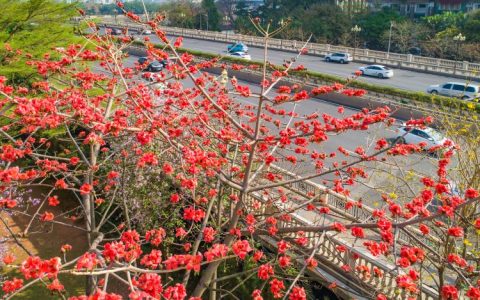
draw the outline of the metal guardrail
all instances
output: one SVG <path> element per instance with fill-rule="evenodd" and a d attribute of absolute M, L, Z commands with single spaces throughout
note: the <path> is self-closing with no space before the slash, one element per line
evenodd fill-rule
<path fill-rule="evenodd" d="M 476 79 L 480 79 L 480 64 L 463 61 L 457 61 L 418 56 L 407 54 L 390 53 L 379 51 L 326 44 L 310 43 L 308 46 L 309 53 L 322 56 L 334 52 L 347 52 L 354 56 L 354 60 L 363 62 L 383 64 L 402 69 L 409 69 L 446 75 L 451 75 L 468 78 Z M 245 35 L 225 32 L 226 33 L 173 27 L 162 27 L 167 34 L 192 38 L 225 42 L 242 42 L 252 46 L 263 47 L 264 41 L 262 37 Z M 286 40 L 271 38 L 269 41 L 269 48 L 290 51 L 297 51 L 305 42 L 293 40 Z M 127 27 L 134 30 L 144 30 L 143 26 L 132 23 L 110 23 L 106 22 L 102 24 L 109 27 Z"/>

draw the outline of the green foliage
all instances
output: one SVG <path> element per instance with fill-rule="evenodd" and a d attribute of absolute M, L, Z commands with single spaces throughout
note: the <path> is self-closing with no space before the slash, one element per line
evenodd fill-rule
<path fill-rule="evenodd" d="M 297 1 L 275 0 L 266 1 L 259 10 L 251 12 L 252 16 L 259 16 L 264 24 L 270 20 L 274 27 L 283 20 L 289 18 L 293 21 L 286 30 L 279 34 L 278 38 L 291 39 L 307 39 L 312 33 L 312 42 L 341 43 L 344 36 L 349 32 L 351 23 L 347 14 L 332 1 L 324 0 L 305 0 Z M 256 34 L 244 12 L 236 19 L 236 28 L 239 32 Z"/>
<path fill-rule="evenodd" d="M 220 15 L 216 6 L 214 0 L 203 0 L 202 3 L 202 7 L 207 17 L 208 27 L 209 30 L 214 31 L 219 31 L 220 29 Z"/>
<path fill-rule="evenodd" d="M 351 24 L 348 16 L 336 7 L 332 5 L 324 4 L 316 4 L 311 7 L 302 14 L 302 17 L 311 21 L 305 22 L 302 29 L 307 33 L 312 33 L 317 41 L 325 41 L 329 43 L 341 43 L 341 37 L 348 33 L 351 27 Z"/>
<path fill-rule="evenodd" d="M 463 32 L 466 37 L 467 37 L 467 41 L 476 43 L 480 42 L 480 11 L 478 10 L 468 15 L 467 14 L 467 18 L 464 24 L 463 28 Z"/>
<path fill-rule="evenodd" d="M 69 19 L 76 14 L 75 5 L 61 3 L 54 0 L 0 0 L 0 9 L 2 12 L 0 15 L 0 44 L 4 45 L 8 44 L 15 50 L 22 50 L 23 54 L 27 53 L 31 54 L 34 58 L 38 58 L 55 47 L 61 47 L 81 40 L 73 34 L 73 25 L 69 24 Z M 0 50 L 0 73 L 8 77 L 11 81 L 18 82 L 30 81 L 34 73 L 30 67 L 25 64 L 27 60 L 24 55 L 19 54 L 14 51 L 8 51 L 2 46 Z"/>
<path fill-rule="evenodd" d="M 248 6 L 247 5 L 245 1 L 246 0 L 242 0 L 238 1 L 235 7 L 235 11 L 237 16 L 240 17 L 247 17 L 249 14 Z"/>
<path fill-rule="evenodd" d="M 408 53 L 409 48 L 418 46 L 418 41 L 425 40 L 429 36 L 430 31 L 425 25 L 416 23 L 411 20 L 405 20 L 400 22 L 396 23 L 392 26 L 391 37 L 390 34 L 390 30 L 385 30 L 382 37 L 384 46 L 388 49 L 388 43 L 391 39 L 391 52 Z"/>
<path fill-rule="evenodd" d="M 430 16 L 424 18 L 421 20 L 435 32 L 440 32 L 445 30 L 448 28 L 454 27 L 461 28 L 465 21 L 465 14 L 461 13 L 446 12 Z"/>
<path fill-rule="evenodd" d="M 384 32 L 389 29 L 392 21 L 397 23 L 406 19 L 399 15 L 396 11 L 389 9 L 384 9 L 378 12 L 371 12 L 363 14 L 358 15 L 355 21 L 362 29 L 359 35 L 367 42 L 367 47 L 371 49 L 379 49 L 383 50 L 386 49 L 385 44 L 382 37 Z"/>

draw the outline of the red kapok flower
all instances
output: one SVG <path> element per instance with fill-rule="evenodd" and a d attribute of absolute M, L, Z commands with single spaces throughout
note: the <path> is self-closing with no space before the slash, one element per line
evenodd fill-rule
<path fill-rule="evenodd" d="M 307 300 L 306 293 L 303 287 L 301 287 L 295 286 L 291 291 L 289 298 L 289 300 Z"/>
<path fill-rule="evenodd" d="M 442 295 L 444 299 L 449 300 L 457 300 L 458 298 L 458 291 L 456 287 L 451 285 L 444 285 L 441 290 Z"/>
<path fill-rule="evenodd" d="M 465 193 L 465 197 L 469 199 L 471 199 L 479 197 L 479 192 L 476 190 L 472 188 L 468 188 Z"/>
<path fill-rule="evenodd" d="M 14 262 L 15 258 L 14 256 L 10 254 L 6 254 L 3 258 L 2 260 L 5 265 L 8 265 Z"/>
<path fill-rule="evenodd" d="M 54 279 L 47 287 L 50 291 L 55 291 L 60 292 L 64 290 L 64 286 L 62 285 L 58 279 Z"/>
<path fill-rule="evenodd" d="M 232 246 L 232 250 L 236 256 L 243 260 L 246 256 L 248 253 L 252 251 L 252 249 L 250 246 L 248 241 L 246 240 L 237 240 Z"/>
<path fill-rule="evenodd" d="M 258 270 L 257 274 L 258 278 L 263 280 L 267 280 L 272 276 L 274 275 L 274 271 L 272 266 L 271 265 L 267 263 L 268 264 L 261 265 Z"/>
<path fill-rule="evenodd" d="M 365 236 L 363 229 L 364 228 L 358 227 L 352 227 L 351 230 L 352 235 L 355 237 L 360 238 L 364 238 Z"/>
<path fill-rule="evenodd" d="M 90 193 L 92 190 L 92 186 L 90 184 L 86 183 L 84 183 L 80 188 L 80 192 L 82 195 L 86 195 L 90 194 Z"/>
<path fill-rule="evenodd" d="M 23 281 L 22 279 L 14 278 L 11 280 L 6 280 L 3 284 L 2 289 L 6 294 L 11 293 L 19 289 L 23 286 Z"/>
<path fill-rule="evenodd" d="M 459 227 L 452 227 L 447 230 L 448 235 L 455 237 L 463 237 L 464 233 L 463 228 Z"/>

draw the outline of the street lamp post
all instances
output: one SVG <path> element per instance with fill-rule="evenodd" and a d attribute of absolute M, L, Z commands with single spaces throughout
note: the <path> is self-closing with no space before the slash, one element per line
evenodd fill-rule
<path fill-rule="evenodd" d="M 354 48 L 353 59 L 355 59 L 356 50 L 357 46 L 357 35 L 360 31 L 361 33 L 362 28 L 357 25 L 355 25 L 355 26 L 351 28 L 351 32 L 354 33 Z"/>
<path fill-rule="evenodd" d="M 457 70 L 457 67 L 458 57 L 460 49 L 460 44 L 465 41 L 466 37 L 461 33 L 460 33 L 453 37 L 453 39 L 457 45 L 456 51 L 455 64 L 453 68 L 453 73 L 454 75 Z"/>
<path fill-rule="evenodd" d="M 228 39 L 228 31 L 230 27 L 229 26 L 228 27 L 230 18 L 226 15 L 224 16 L 225 26 L 225 36 L 227 41 Z"/>
<path fill-rule="evenodd" d="M 394 25 L 394 23 L 392 20 L 390 23 L 389 37 L 388 46 L 387 54 L 387 58 L 389 58 L 390 51 L 391 47 L 392 29 Z"/>
<path fill-rule="evenodd" d="M 182 12 L 180 15 L 182 22 L 182 28 L 186 27 L 185 26 L 185 15 L 186 17 L 185 13 Z"/>
<path fill-rule="evenodd" d="M 466 40 L 466 37 L 461 33 L 459 33 L 459 34 L 453 37 L 454 42 L 455 40 L 456 46 L 456 57 L 454 67 L 454 74 L 456 73 L 457 63 L 458 62 L 459 50 L 460 44 Z"/>

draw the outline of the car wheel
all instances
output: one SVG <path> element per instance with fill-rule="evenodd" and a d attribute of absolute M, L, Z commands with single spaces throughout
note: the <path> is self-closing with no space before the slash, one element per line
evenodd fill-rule
<path fill-rule="evenodd" d="M 325 59 L 326 62 L 330 62 L 332 60 L 328 57 L 326 58 Z"/>
<path fill-rule="evenodd" d="M 384 78 L 384 75 L 381 73 L 380 73 L 376 76 L 379 76 L 377 77 L 381 79 Z"/>
<path fill-rule="evenodd" d="M 470 98 L 468 96 L 464 96 L 460 99 L 464 100 L 468 100 Z"/>
<path fill-rule="evenodd" d="M 438 91 L 434 90 L 433 89 L 430 93 L 430 94 L 437 95 L 438 95 Z"/>
<path fill-rule="evenodd" d="M 341 64 L 345 64 L 345 60 L 341 59 L 340 62 Z"/>
<path fill-rule="evenodd" d="M 396 143 L 399 144 L 405 144 L 406 142 L 404 137 L 400 137 L 400 139 L 399 137 Z"/>

